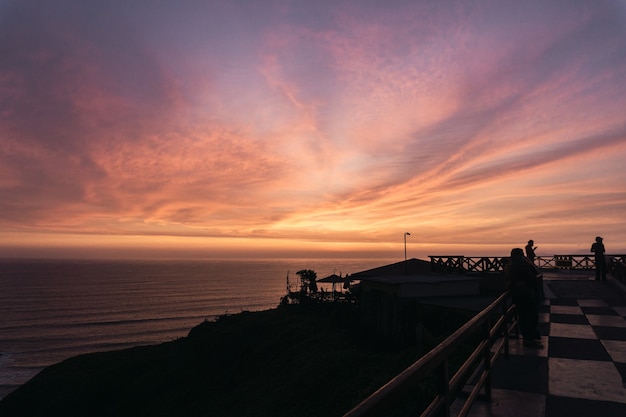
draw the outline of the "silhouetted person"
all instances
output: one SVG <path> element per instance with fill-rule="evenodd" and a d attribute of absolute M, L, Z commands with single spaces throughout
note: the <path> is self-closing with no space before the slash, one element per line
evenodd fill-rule
<path fill-rule="evenodd" d="M 603 242 L 603 237 L 596 237 L 596 242 L 591 245 L 591 250 L 594 254 L 595 259 L 596 275 L 596 280 L 601 280 L 606 281 L 607 265 L 606 266 L 605 248 Z"/>
<path fill-rule="evenodd" d="M 534 260 L 536 256 L 535 253 L 535 249 L 536 251 L 537 247 L 533 247 L 534 243 L 534 241 L 533 240 L 529 240 L 527 245 L 525 246 L 526 256 L 534 265 Z"/>
<path fill-rule="evenodd" d="M 508 286 L 511 291 L 512 298 L 517 310 L 519 323 L 519 327 L 523 337 L 523 345 L 527 347 L 540 348 L 544 347 L 536 340 L 541 340 L 537 329 L 538 321 L 538 306 L 540 290 L 539 285 L 538 272 L 536 268 L 525 258 L 523 249 L 519 248 L 514 248 L 511 252 L 511 256 L 510 261 L 505 269 L 505 274 Z"/>

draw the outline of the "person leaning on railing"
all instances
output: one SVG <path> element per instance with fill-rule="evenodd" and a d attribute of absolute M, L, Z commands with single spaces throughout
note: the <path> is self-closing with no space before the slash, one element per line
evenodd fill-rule
<path fill-rule="evenodd" d="M 523 338 L 524 347 L 543 348 L 541 344 L 538 329 L 538 307 L 540 292 L 538 274 L 536 268 L 525 258 L 523 249 L 519 248 L 514 248 L 511 252 L 511 258 L 505 270 L 505 274 L 507 285 L 511 292 L 512 298 L 517 310 L 519 325 Z"/>

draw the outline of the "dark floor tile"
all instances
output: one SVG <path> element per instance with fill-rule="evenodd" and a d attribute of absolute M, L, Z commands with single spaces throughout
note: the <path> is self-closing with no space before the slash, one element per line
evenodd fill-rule
<path fill-rule="evenodd" d="M 552 396 L 546 397 L 545 414 L 546 417 L 601 417 L 626 416 L 626 404 L 604 401 L 596 401 L 577 398 L 572 398 Z"/>
<path fill-rule="evenodd" d="M 626 298 L 622 297 L 617 298 L 605 299 L 605 301 L 608 305 L 618 307 L 622 307 L 626 306 Z"/>
<path fill-rule="evenodd" d="M 550 313 L 550 305 L 539 305 L 538 308 L 538 312 L 541 313 Z"/>
<path fill-rule="evenodd" d="M 496 362 L 492 370 L 492 388 L 541 394 L 547 395 L 548 389 L 548 361 L 547 357 L 531 356 L 511 355 L 508 360 L 503 358 Z"/>
<path fill-rule="evenodd" d="M 617 312 L 610 307 L 581 307 L 581 311 L 582 310 L 584 314 L 601 315 L 619 315 Z"/>
<path fill-rule="evenodd" d="M 605 340 L 609 340 L 626 341 L 626 328 L 620 327 L 596 326 L 591 326 L 598 337 L 599 338 Z"/>
<path fill-rule="evenodd" d="M 549 334 L 550 327 L 550 323 L 538 323 L 538 325 L 537 327 L 539 332 L 541 336 L 548 336 Z"/>
<path fill-rule="evenodd" d="M 556 314 L 552 313 L 550 316 L 550 321 L 554 323 L 580 324 L 589 324 L 588 320 L 584 315 L 580 314 Z"/>
<path fill-rule="evenodd" d="M 602 344 L 600 340 L 570 338 L 554 337 L 550 337 L 548 344 L 548 353 L 549 357 L 584 360 L 607 361 L 611 361 L 612 359 Z"/>
<path fill-rule="evenodd" d="M 622 378 L 622 380 L 625 386 L 626 386 L 626 363 L 620 363 L 614 362 L 615 365 Z"/>
<path fill-rule="evenodd" d="M 577 299 L 561 298 L 554 298 L 556 299 L 551 299 L 550 303 L 551 305 L 566 306 L 578 306 L 578 304 Z"/>

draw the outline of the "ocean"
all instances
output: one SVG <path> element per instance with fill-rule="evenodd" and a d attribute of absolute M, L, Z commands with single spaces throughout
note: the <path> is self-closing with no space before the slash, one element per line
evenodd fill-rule
<path fill-rule="evenodd" d="M 276 308 L 287 290 L 287 276 L 294 290 L 299 282 L 296 272 L 302 269 L 314 269 L 320 278 L 336 273 L 353 273 L 394 262 L 388 259 L 257 259 L 253 260 L 142 261 L 78 260 L 0 260 L 0 399 L 50 365 L 79 354 L 167 342 L 187 335 L 190 329 L 205 320 L 211 320 L 220 315 Z"/>

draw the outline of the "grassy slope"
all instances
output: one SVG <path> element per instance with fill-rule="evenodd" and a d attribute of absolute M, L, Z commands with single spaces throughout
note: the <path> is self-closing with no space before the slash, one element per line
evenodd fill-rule
<path fill-rule="evenodd" d="M 187 337 L 172 342 L 118 351 L 77 356 L 48 368 L 0 402 L 0 416 L 179 416 L 340 416 L 423 354 L 413 345 L 387 349 L 366 338 L 357 328 L 357 313 L 348 306 L 305 307 L 295 305 L 274 310 L 225 316 L 214 322 L 205 322 L 193 329 Z M 447 334 L 467 318 L 447 312 Z M 434 313 L 426 313 L 441 330 L 442 312 Z"/>

